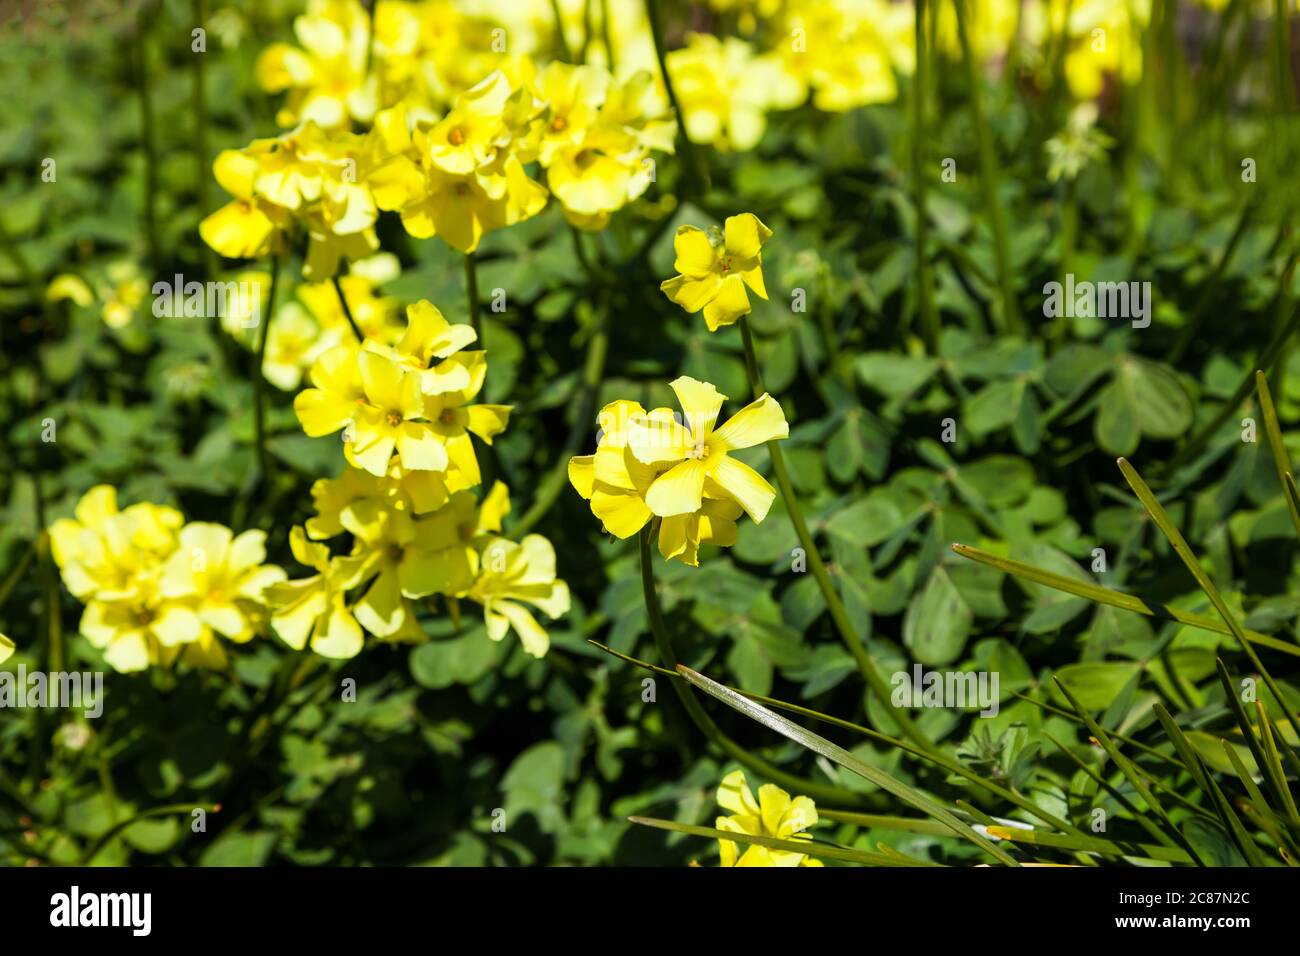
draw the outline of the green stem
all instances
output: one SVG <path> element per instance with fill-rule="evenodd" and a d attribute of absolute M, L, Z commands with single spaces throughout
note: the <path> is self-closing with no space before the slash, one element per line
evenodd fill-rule
<path fill-rule="evenodd" d="M 917 301 L 921 317 L 922 333 L 930 354 L 937 354 L 940 325 L 932 294 L 927 238 L 928 228 L 926 201 L 926 173 L 924 167 L 926 75 L 927 71 L 928 49 L 924 29 L 926 4 L 924 0 L 916 0 L 914 17 L 915 23 L 916 62 L 913 82 L 912 105 L 912 177 L 915 194 L 916 216 L 915 256 L 916 260 Z"/>
<path fill-rule="evenodd" d="M 652 34 L 657 59 L 667 96 L 677 122 L 679 135 L 688 166 L 695 178 L 694 183 L 689 180 L 684 184 L 690 187 L 686 192 L 701 193 L 707 191 L 709 186 L 708 171 L 699 152 L 687 133 L 685 118 L 675 91 L 666 62 L 666 48 L 658 0 L 645 0 L 646 11 Z"/>
<path fill-rule="evenodd" d="M 561 8 L 558 0 L 551 0 L 551 7 L 555 25 L 555 44 L 557 48 L 560 61 L 568 63 L 573 63 L 573 54 L 568 45 Z"/>
<path fill-rule="evenodd" d="M 821 558 L 800 507 L 787 471 L 779 444 L 774 440 L 767 445 L 776 479 L 790 518 L 831 616 L 846 648 L 854 659 L 871 691 L 884 704 L 891 702 L 891 695 L 885 679 L 867 652 L 850 620 L 827 569 Z M 739 321 L 744 348 L 747 372 L 755 399 L 766 392 L 759 370 L 747 317 L 742 316 Z M 891 716 L 905 736 L 926 751 L 935 751 L 935 746 L 902 708 L 892 708 Z"/>
<path fill-rule="evenodd" d="M 274 254 L 271 259 L 271 274 L 266 312 L 259 327 L 255 376 L 253 380 L 254 388 L 254 422 L 258 461 L 263 485 L 269 485 L 270 477 L 270 464 L 265 441 L 265 388 L 264 365 L 270 326 L 274 313 L 280 263 L 279 254 Z"/>
<path fill-rule="evenodd" d="M 971 109 L 975 127 L 980 166 L 980 186 L 986 214 L 993 233 L 998 282 L 1002 299 L 1004 328 L 1011 335 L 1020 335 L 1023 328 L 1011 277 L 1011 266 L 1006 228 L 998 193 L 999 175 L 991 130 L 983 110 L 980 72 L 969 38 L 966 20 L 965 0 L 953 0 L 963 58 L 965 62 Z"/>
<path fill-rule="evenodd" d="M 606 51 L 608 73 L 612 75 L 617 75 L 617 62 L 615 50 L 612 41 L 611 18 L 609 6 L 609 0 L 601 0 L 601 31 L 602 41 Z"/>
<path fill-rule="evenodd" d="M 367 80 L 370 78 L 373 63 L 376 28 L 375 30 L 376 12 L 379 0 L 370 0 L 369 4 L 369 21 L 365 72 Z"/>
<path fill-rule="evenodd" d="M 150 265 L 156 275 L 159 270 L 160 252 L 157 230 L 156 208 L 157 184 L 157 161 L 154 120 L 151 96 L 146 32 L 149 21 L 146 8 L 142 7 L 138 19 L 134 41 L 136 64 L 135 76 L 140 108 L 141 138 L 145 164 L 144 222 L 149 253 Z"/>
<path fill-rule="evenodd" d="M 365 336 L 355 320 L 338 276 L 334 275 L 331 279 L 344 316 L 359 343 L 364 343 Z"/>
<path fill-rule="evenodd" d="M 206 101 L 206 52 L 190 51 L 193 61 L 192 94 L 192 107 L 195 125 L 192 145 L 194 154 L 196 182 L 196 200 L 200 219 L 206 217 L 209 211 L 209 182 L 211 175 L 208 147 L 208 128 L 209 120 Z M 195 25 L 200 28 L 205 28 L 206 16 L 206 0 L 193 0 L 192 9 Z M 203 242 L 203 254 L 206 271 L 209 276 L 215 276 L 217 271 L 217 259 L 214 251 Z M 219 331 L 219 319 L 214 319 L 214 331 Z"/>
<path fill-rule="evenodd" d="M 465 254 L 464 261 L 465 276 L 468 311 L 471 323 L 478 337 L 479 347 L 485 347 L 480 309 L 478 281 L 475 254 L 471 252 Z"/>
<path fill-rule="evenodd" d="M 674 681 L 672 685 L 691 719 L 705 736 L 729 756 L 749 769 L 796 793 L 805 794 L 815 799 L 836 802 L 847 799 L 856 805 L 862 802 L 862 795 L 834 786 L 791 775 L 749 752 L 723 734 L 696 698 L 692 689 L 681 681 Z M 679 661 L 670 641 L 657 594 L 652 561 L 652 541 L 656 522 L 651 522 L 640 533 L 640 560 L 643 591 L 649 621 L 658 652 L 666 667 L 674 667 Z"/>

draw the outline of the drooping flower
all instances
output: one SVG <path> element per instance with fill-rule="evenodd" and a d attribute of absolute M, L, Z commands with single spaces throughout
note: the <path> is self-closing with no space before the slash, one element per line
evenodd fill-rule
<path fill-rule="evenodd" d="M 363 646 L 363 632 L 345 603 L 345 594 L 339 587 L 339 572 L 331 564 L 329 550 L 325 545 L 310 542 L 301 527 L 294 527 L 290 534 L 290 545 L 296 560 L 318 572 L 307 578 L 274 583 L 266 591 L 267 604 L 272 608 L 271 625 L 282 640 L 297 651 L 309 645 L 314 652 L 328 658 L 347 659 L 356 656 Z"/>
<path fill-rule="evenodd" d="M 676 253 L 675 268 L 679 274 L 661 283 L 661 290 L 674 302 L 690 313 L 702 311 L 709 331 L 732 324 L 751 311 L 746 286 L 763 299 L 767 299 L 762 269 L 761 248 L 772 235 L 772 231 L 751 213 L 729 216 L 721 233 L 715 228 L 710 232 L 688 225 L 679 226 L 673 245 Z"/>
<path fill-rule="evenodd" d="M 811 842 L 813 836 L 807 831 L 819 821 L 814 801 L 806 796 L 791 797 L 787 792 L 773 784 L 760 786 L 757 801 L 749 788 L 743 771 L 737 769 L 724 778 L 717 792 L 717 803 L 732 815 L 717 817 L 715 824 L 716 829 L 754 836 L 762 836 L 795 842 Z M 793 851 L 775 850 L 756 845 L 747 845 L 742 853 L 734 841 L 719 839 L 719 845 L 722 867 L 767 867 L 822 866 L 821 860 Z"/>
<path fill-rule="evenodd" d="M 556 577 L 555 554 L 551 543 L 541 535 L 531 534 L 518 543 L 497 537 L 490 538 L 483 547 L 479 573 L 467 596 L 482 605 L 489 639 L 500 642 L 512 628 L 519 637 L 526 653 L 537 658 L 544 656 L 549 648 L 549 636 L 526 605 L 532 604 L 554 619 L 568 612 L 570 604 L 570 593 L 567 584 Z"/>

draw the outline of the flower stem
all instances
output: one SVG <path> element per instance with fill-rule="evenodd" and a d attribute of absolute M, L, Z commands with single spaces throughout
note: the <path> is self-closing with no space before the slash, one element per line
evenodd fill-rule
<path fill-rule="evenodd" d="M 193 61 L 192 94 L 192 107 L 194 115 L 194 138 L 192 143 L 195 161 L 196 187 L 196 200 L 200 218 L 207 216 L 209 209 L 209 180 L 211 175 L 207 133 L 209 120 L 206 101 L 206 52 L 192 52 Z M 206 0 L 193 0 L 192 9 L 196 26 L 206 29 Z M 215 276 L 217 269 L 216 253 L 204 242 L 203 251 L 205 268 L 208 276 Z M 219 322 L 214 325 L 214 332 L 219 328 Z"/>
<path fill-rule="evenodd" d="M 666 48 L 658 0 L 645 0 L 647 18 L 651 29 L 658 64 L 668 99 L 674 113 L 688 167 L 696 178 L 694 184 L 697 188 L 691 191 L 699 193 L 707 191 L 709 184 L 708 171 L 699 152 L 687 133 L 685 118 L 676 95 L 666 62 Z"/>
<path fill-rule="evenodd" d="M 555 42 L 558 57 L 563 63 L 573 63 L 573 55 L 568 45 L 564 22 L 560 7 L 559 0 L 551 0 L 551 8 L 555 23 Z"/>
<path fill-rule="evenodd" d="M 136 59 L 135 72 L 140 111 L 141 136 L 145 165 L 144 221 L 151 269 L 157 274 L 159 265 L 159 244 L 157 230 L 156 203 L 157 189 L 157 161 L 153 110 L 151 97 L 147 42 L 147 27 L 150 22 L 142 6 L 136 27 L 136 33 L 133 45 Z"/>
<path fill-rule="evenodd" d="M 798 502 L 778 442 L 774 440 L 767 443 L 775 477 L 790 518 L 831 616 L 846 648 L 857 664 L 872 693 L 883 703 L 888 704 L 892 699 L 885 679 L 867 652 L 850 620 L 827 569 L 821 558 Z M 766 392 L 759 369 L 747 317 L 743 315 L 739 320 L 744 348 L 746 367 L 755 399 Z M 934 745 L 916 725 L 903 708 L 893 708 L 891 716 L 905 736 L 926 751 L 934 751 Z"/>
<path fill-rule="evenodd" d="M 916 214 L 915 252 L 916 264 L 917 299 L 921 317 L 921 330 L 930 354 L 938 354 L 939 320 L 933 301 L 927 244 L 926 177 L 924 165 L 926 76 L 928 53 L 924 28 L 926 7 L 925 0 L 915 0 L 915 19 L 916 64 L 913 81 L 912 104 L 912 177 L 915 194 Z"/>
<path fill-rule="evenodd" d="M 998 193 L 999 176 L 991 129 L 983 110 L 980 72 L 970 41 L 966 19 L 966 0 L 954 0 L 959 39 L 966 68 L 971 110 L 974 121 L 980 166 L 980 186 L 986 213 L 993 235 L 998 282 L 1001 292 L 1003 311 L 1003 327 L 1009 334 L 1020 335 L 1023 329 L 1011 276 L 1011 266 L 1006 228 Z"/>
<path fill-rule="evenodd" d="M 471 324 L 477 335 L 479 347 L 485 347 L 480 310 L 479 293 L 477 275 L 476 258 L 473 252 L 465 253 L 464 261 L 467 303 Z"/>
<path fill-rule="evenodd" d="M 265 380 L 263 372 L 268 339 L 269 327 L 273 318 L 280 265 L 280 258 L 278 254 L 271 257 L 271 274 L 266 314 L 260 324 L 257 351 L 257 366 L 253 381 L 254 387 L 254 421 L 257 452 L 262 483 L 268 486 L 270 477 L 270 464 L 265 441 Z"/>
<path fill-rule="evenodd" d="M 348 303 L 339 279 L 335 274 L 331 279 L 343 313 L 359 344 L 365 342 L 365 336 L 357 324 Z"/>
<path fill-rule="evenodd" d="M 691 719 L 706 737 L 733 759 L 769 780 L 795 792 L 808 795 L 816 799 L 837 802 L 847 799 L 856 805 L 863 801 L 860 795 L 836 786 L 809 780 L 789 774 L 749 752 L 722 733 L 694 695 L 694 690 L 680 681 L 673 681 L 672 685 Z M 678 659 L 670 641 L 657 594 L 652 562 L 652 545 L 654 522 L 646 525 L 640 533 L 640 565 L 645 604 L 651 628 L 659 655 L 667 668 L 675 667 Z"/>

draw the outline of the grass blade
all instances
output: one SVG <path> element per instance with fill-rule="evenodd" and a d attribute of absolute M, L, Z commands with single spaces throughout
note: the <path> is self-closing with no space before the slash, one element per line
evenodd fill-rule
<path fill-rule="evenodd" d="M 1265 375 L 1261 369 L 1255 372 L 1257 396 L 1264 424 L 1264 428 L 1273 457 L 1276 471 L 1297 534 L 1300 537 L 1300 508 L 1294 492 L 1295 487 L 1293 477 L 1288 483 L 1291 473 L 1291 465 L 1282 437 L 1280 426 Z"/>
<path fill-rule="evenodd" d="M 874 866 L 942 866 L 935 863 L 835 846 L 811 841 L 793 841 L 722 830 L 661 819 L 631 816 L 627 819 L 634 824 L 697 836 L 751 845 L 756 845 L 781 851 L 794 852 L 823 859 Z"/>
<path fill-rule="evenodd" d="M 1149 602 L 1139 597 L 1077 580 L 959 543 L 953 543 L 950 548 L 958 555 L 1034 583 L 1050 587 L 1104 605 L 1158 619 L 1171 620 L 1189 626 L 1230 636 L 1234 632 L 1223 622 L 1213 617 L 1180 610 L 1157 602 Z M 1259 632 L 1243 630 L 1246 640 L 1282 653 L 1300 657 L 1300 647 Z"/>
<path fill-rule="evenodd" d="M 678 669 L 690 683 L 743 714 L 866 779 L 910 805 L 947 825 L 949 829 L 983 849 L 1000 862 L 1010 866 L 1019 866 L 1017 862 L 929 797 L 880 770 L 867 764 L 848 751 L 691 669 L 679 664 Z"/>
<path fill-rule="evenodd" d="M 1117 462 L 1130 486 L 1223 619 L 1278 703 L 1281 710 L 1290 719 L 1292 715 L 1284 696 L 1252 647 L 1244 631 L 1182 536 L 1150 489 L 1127 460 L 1121 457 Z"/>

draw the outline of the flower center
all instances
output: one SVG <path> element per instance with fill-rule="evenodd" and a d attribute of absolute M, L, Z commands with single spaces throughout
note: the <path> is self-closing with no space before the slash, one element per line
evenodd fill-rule
<path fill-rule="evenodd" d="M 721 270 L 724 274 L 729 273 L 732 267 L 732 260 L 728 257 L 724 257 L 721 261 Z"/>
<path fill-rule="evenodd" d="M 709 457 L 711 450 L 707 442 L 701 439 L 696 439 L 688 451 L 688 457 L 697 460 L 705 460 Z"/>
<path fill-rule="evenodd" d="M 459 127 L 455 127 L 448 133 L 448 141 L 455 146 L 460 146 L 464 144 L 466 139 L 464 131 Z"/>
<path fill-rule="evenodd" d="M 549 127 L 555 132 L 563 132 L 567 127 L 567 120 L 562 116 L 555 116 Z"/>
<path fill-rule="evenodd" d="M 452 425 L 456 423 L 456 415 L 454 409 L 449 408 L 443 410 L 439 416 L 439 421 L 444 424 L 448 425 Z"/>
<path fill-rule="evenodd" d="M 390 427 L 396 427 L 402 424 L 404 420 L 403 416 L 399 412 L 393 411 L 389 411 L 384 418 Z"/>
<path fill-rule="evenodd" d="M 470 192 L 469 186 L 465 183 L 459 183 L 453 188 L 456 194 L 462 197 L 468 196 Z"/>

